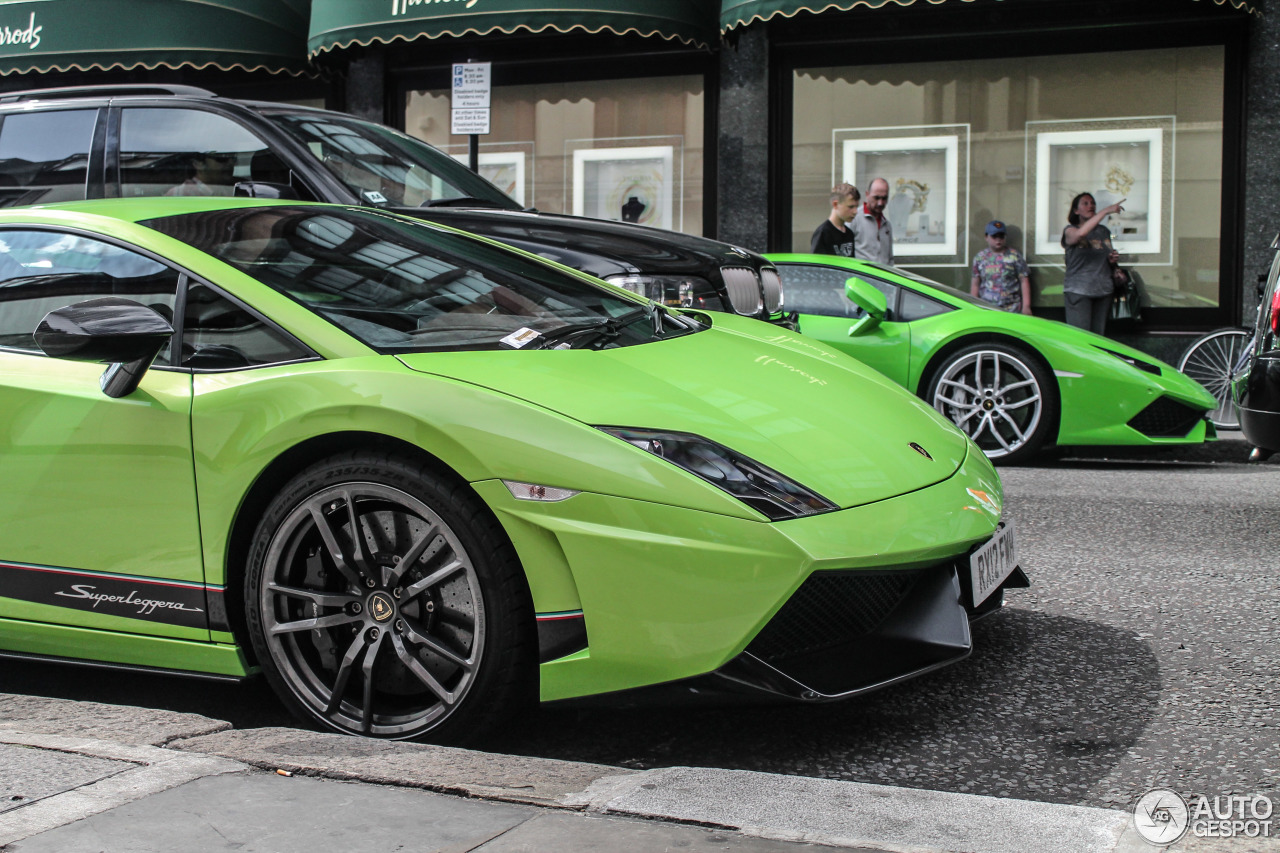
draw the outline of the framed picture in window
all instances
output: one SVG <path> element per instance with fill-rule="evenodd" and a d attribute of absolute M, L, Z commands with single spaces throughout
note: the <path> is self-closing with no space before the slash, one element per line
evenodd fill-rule
<path fill-rule="evenodd" d="M 572 150 L 572 211 L 574 215 L 629 222 L 661 228 L 679 230 L 681 225 L 679 212 L 674 204 L 679 176 L 677 165 L 678 151 L 674 144 L 656 145 L 617 145 L 613 147 L 580 147 Z M 592 140 L 597 144 L 606 140 Z"/>
<path fill-rule="evenodd" d="M 889 183 L 889 198 L 883 215 L 892 223 L 895 262 L 901 265 L 922 266 L 967 265 L 967 252 L 960 226 L 967 214 L 968 125 L 931 125 L 881 128 L 840 129 L 833 131 L 833 183 L 848 182 L 865 194 L 870 182 L 879 176 Z"/>
<path fill-rule="evenodd" d="M 481 143 L 478 155 L 478 173 L 523 206 L 527 206 L 526 195 L 532 196 L 532 188 L 526 189 L 527 165 L 532 158 L 533 142 L 511 143 Z M 465 164 L 469 163 L 469 153 L 466 146 L 448 146 L 447 152 L 455 159 Z"/>
<path fill-rule="evenodd" d="M 1100 209 L 1121 201 L 1124 210 L 1103 220 L 1112 235 L 1113 246 L 1124 255 L 1131 255 L 1144 264 L 1171 264 L 1174 116 L 1158 116 L 1069 122 L 1031 122 L 1027 123 L 1028 209 L 1032 215 L 1031 262 L 1062 265 L 1064 254 L 1061 239 L 1073 199 L 1081 193 L 1091 193 Z"/>

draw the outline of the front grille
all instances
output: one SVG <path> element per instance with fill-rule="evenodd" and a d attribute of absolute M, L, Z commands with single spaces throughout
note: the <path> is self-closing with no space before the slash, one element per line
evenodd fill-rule
<path fill-rule="evenodd" d="M 758 315 L 762 309 L 760 284 L 755 271 L 749 268 L 725 267 L 720 270 L 733 310 L 740 314 L 750 316 Z"/>
<path fill-rule="evenodd" d="M 1190 407 L 1167 397 L 1162 396 L 1142 410 L 1129 421 L 1128 425 L 1139 432 L 1150 437 L 1182 437 L 1189 433 L 1205 414 L 1205 410 Z"/>
<path fill-rule="evenodd" d="M 781 310 L 783 303 L 783 293 L 781 280 L 776 270 L 770 268 L 762 269 L 760 274 L 764 297 L 764 306 L 767 312 L 771 314 Z"/>
<path fill-rule="evenodd" d="M 893 611 L 923 574 L 924 569 L 892 572 L 836 571 L 815 572 L 807 579 L 747 647 L 747 651 L 768 662 L 772 662 L 850 642 L 870 633 Z"/>

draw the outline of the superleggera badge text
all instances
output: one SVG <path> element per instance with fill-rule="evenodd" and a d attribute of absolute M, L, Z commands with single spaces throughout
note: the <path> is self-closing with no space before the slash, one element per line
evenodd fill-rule
<path fill-rule="evenodd" d="M 93 585 L 71 585 L 72 592 L 57 591 L 55 595 L 63 597 L 92 600 L 95 610 L 100 603 L 115 603 L 138 607 L 138 615 L 148 615 L 158 610 L 176 610 L 194 612 L 203 612 L 200 608 L 190 607 L 181 602 L 137 597 L 136 589 L 125 595 L 113 595 L 96 592 Z"/>

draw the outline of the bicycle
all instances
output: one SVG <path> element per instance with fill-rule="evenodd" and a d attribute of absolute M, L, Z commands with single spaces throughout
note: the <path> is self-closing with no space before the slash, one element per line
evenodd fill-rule
<path fill-rule="evenodd" d="M 1202 384 L 1218 401 L 1218 405 L 1209 415 L 1211 421 L 1218 430 L 1240 430 L 1239 416 L 1232 394 L 1232 382 L 1246 367 L 1254 339 L 1254 329 L 1229 327 L 1212 331 L 1193 342 L 1183 354 L 1177 366 L 1179 370 Z"/>

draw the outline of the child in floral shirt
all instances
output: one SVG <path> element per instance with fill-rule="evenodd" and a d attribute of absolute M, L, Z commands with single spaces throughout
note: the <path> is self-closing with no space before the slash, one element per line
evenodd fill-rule
<path fill-rule="evenodd" d="M 973 261 L 972 270 L 971 294 L 1006 311 L 1031 315 L 1029 268 L 1020 252 L 1006 246 L 1006 225 L 1001 221 L 995 220 L 987 224 L 985 230 L 988 247 L 977 254 Z"/>

